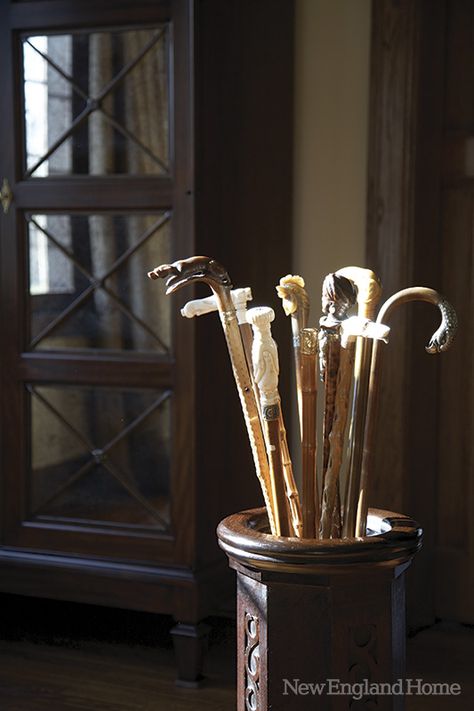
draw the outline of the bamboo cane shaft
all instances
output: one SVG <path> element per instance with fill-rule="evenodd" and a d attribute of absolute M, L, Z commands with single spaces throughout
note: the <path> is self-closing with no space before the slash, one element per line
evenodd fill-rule
<path fill-rule="evenodd" d="M 291 535 L 298 537 L 302 537 L 303 528 L 301 507 L 299 494 L 294 477 L 293 468 L 287 440 L 287 436 L 282 413 L 280 407 L 280 429 L 281 451 L 282 462 L 284 478 L 285 478 L 286 492 L 289 504 L 289 510 L 291 518 L 293 531 Z"/>
<path fill-rule="evenodd" d="M 280 405 L 279 410 L 280 444 L 280 449 L 286 492 L 292 525 L 292 529 L 290 534 L 299 537 L 302 535 L 302 515 L 298 491 L 294 477 L 292 463 L 289 450 L 283 416 Z M 265 426 L 260 405 L 260 396 L 258 391 L 258 387 L 253 376 L 252 353 L 253 336 L 251 324 L 242 321 L 239 326 L 243 345 L 246 358 L 252 379 L 254 391 L 259 407 L 259 411 L 262 429 L 264 430 Z M 273 508 L 275 509 L 277 503 L 273 500 Z"/>
<path fill-rule="evenodd" d="M 235 312 L 232 303 L 227 303 L 221 299 L 221 308 L 219 312 L 223 329 L 227 344 L 235 380 L 240 399 L 249 438 L 257 476 L 261 486 L 262 492 L 268 512 L 271 534 L 278 535 L 276 508 L 273 493 L 274 488 L 271 481 L 270 469 L 266 451 L 266 446 L 260 420 L 259 407 L 254 394 L 253 383 L 248 367 Z"/>
<path fill-rule="evenodd" d="M 290 527 L 288 513 L 288 502 L 283 474 L 280 425 L 280 398 L 278 390 L 279 366 L 277 345 L 271 335 L 271 323 L 274 318 L 274 311 L 267 307 L 251 308 L 247 313 L 247 318 L 253 329 L 252 358 L 254 379 L 258 387 L 270 470 L 270 482 L 274 502 L 275 526 L 277 535 L 289 535 Z"/>
<path fill-rule="evenodd" d="M 286 536 L 290 536 L 294 535 L 293 527 L 290 521 L 289 512 L 289 501 L 287 497 L 282 459 L 282 455 L 280 443 L 280 425 L 278 413 L 274 419 L 265 419 L 265 437 L 267 444 L 267 454 L 270 467 L 273 495 L 276 505 L 275 509 L 276 513 L 276 526 L 278 531 L 277 535 Z"/>

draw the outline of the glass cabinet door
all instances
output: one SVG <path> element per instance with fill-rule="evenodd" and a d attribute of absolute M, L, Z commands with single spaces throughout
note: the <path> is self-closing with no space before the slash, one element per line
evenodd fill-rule
<path fill-rule="evenodd" d="M 120 9 L 100 0 L 78 17 L 67 3 L 36 3 L 36 13 L 26 12 L 29 3 L 10 3 L 9 27 L 4 26 L 4 55 L 9 57 L 12 142 L 1 170 L 8 174 L 14 198 L 2 237 L 4 291 L 7 295 L 3 313 L 9 345 L 3 372 L 16 374 L 5 382 L 15 418 L 5 417 L 6 466 L 12 500 L 4 509 L 4 544 L 136 559 L 176 559 L 178 491 L 187 490 L 183 482 L 190 473 L 174 443 L 182 426 L 179 402 L 186 390 L 176 386 L 180 329 L 174 321 L 170 298 L 146 276 L 149 270 L 184 253 L 190 241 L 192 216 L 182 199 L 190 187 L 191 145 L 187 125 L 190 103 L 189 79 L 182 70 L 188 48 L 183 40 L 181 0 L 131 4 L 126 26 Z"/>

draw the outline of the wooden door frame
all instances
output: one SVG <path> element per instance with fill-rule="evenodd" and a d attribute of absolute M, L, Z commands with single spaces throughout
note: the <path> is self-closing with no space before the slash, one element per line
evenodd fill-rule
<path fill-rule="evenodd" d="M 444 0 L 376 0 L 372 6 L 372 32 L 367 217 L 367 262 L 381 277 L 386 297 L 402 288 L 419 284 L 441 289 L 441 258 L 440 197 L 442 150 L 442 109 L 444 86 Z M 434 586 L 435 576 L 435 550 L 438 411 L 439 406 L 438 359 L 425 355 L 424 346 L 438 317 L 429 307 L 414 305 L 401 308 L 392 321 L 392 342 L 385 363 L 377 435 L 376 478 L 371 495 L 372 503 L 394 507 L 417 518 L 424 528 L 424 548 L 409 574 L 408 595 L 409 625 L 416 628 L 435 620 Z"/>

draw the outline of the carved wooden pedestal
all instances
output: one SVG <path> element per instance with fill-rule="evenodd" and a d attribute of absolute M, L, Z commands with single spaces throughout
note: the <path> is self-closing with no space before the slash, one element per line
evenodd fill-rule
<path fill-rule="evenodd" d="M 421 544 L 421 529 L 408 517 L 374 509 L 369 512 L 369 526 L 376 534 L 357 539 L 317 541 L 272 537 L 267 534 L 268 526 L 264 508 L 229 516 L 218 527 L 219 542 L 237 573 L 238 607 L 238 672 L 237 681 L 238 711 L 305 711 L 356 711 L 360 709 L 383 711 L 400 711 L 404 707 L 403 696 L 376 694 L 369 689 L 372 683 L 394 683 L 405 675 L 405 593 L 404 572 Z M 352 684 L 364 683 L 369 690 L 356 686 L 356 697 L 340 693 L 343 684 Z"/>

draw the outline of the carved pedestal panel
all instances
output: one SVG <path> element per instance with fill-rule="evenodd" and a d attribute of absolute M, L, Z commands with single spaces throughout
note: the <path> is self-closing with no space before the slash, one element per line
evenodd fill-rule
<path fill-rule="evenodd" d="M 238 614 L 238 666 L 237 683 L 238 711 L 306 711 L 356 711 L 360 710 L 399 711 L 403 709 L 403 696 L 383 692 L 403 677 L 405 665 L 405 617 L 404 572 L 421 543 L 421 530 L 408 518 L 385 512 L 376 512 L 379 534 L 360 539 L 322 541 L 275 538 L 264 533 L 265 517 L 260 509 L 230 517 L 221 523 L 218 532 L 221 545 L 229 556 L 230 564 L 237 572 Z"/>

